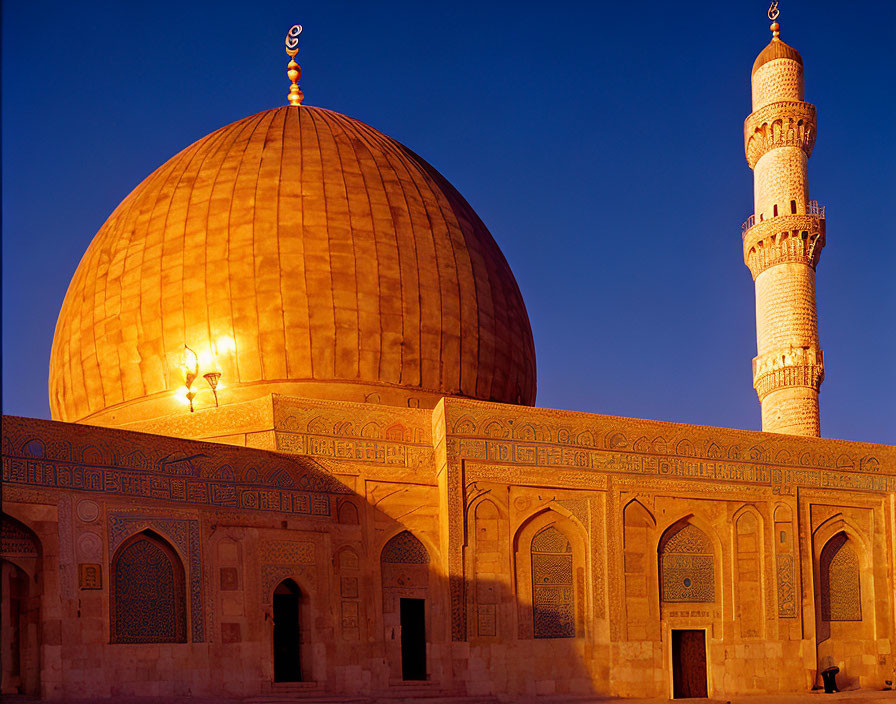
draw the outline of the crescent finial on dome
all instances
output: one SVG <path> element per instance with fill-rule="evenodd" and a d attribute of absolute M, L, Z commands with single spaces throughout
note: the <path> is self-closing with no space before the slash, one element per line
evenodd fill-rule
<path fill-rule="evenodd" d="M 768 18 L 773 21 L 770 27 L 773 35 L 773 39 L 778 39 L 780 32 L 780 24 L 776 21 L 779 15 L 778 4 L 777 0 L 774 0 L 770 5 L 768 12 Z"/>
<path fill-rule="evenodd" d="M 296 24 L 291 27 L 286 36 L 285 42 L 286 52 L 290 57 L 288 65 L 288 76 L 291 82 L 288 98 L 290 105 L 296 106 L 300 105 L 304 97 L 303 93 L 299 87 L 298 82 L 301 76 L 301 69 L 294 58 L 297 55 L 299 47 L 299 36 L 302 31 L 302 25 Z"/>

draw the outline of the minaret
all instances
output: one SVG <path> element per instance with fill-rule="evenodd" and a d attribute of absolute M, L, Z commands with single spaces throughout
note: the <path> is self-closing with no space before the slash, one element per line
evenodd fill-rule
<path fill-rule="evenodd" d="M 762 431 L 811 436 L 820 435 L 818 392 L 824 376 L 823 357 L 818 340 L 815 287 L 815 271 L 825 240 L 824 208 L 809 199 L 807 165 L 816 137 L 816 106 L 804 101 L 803 60 L 797 51 L 780 40 L 776 1 L 769 10 L 773 39 L 758 56 L 752 69 L 752 113 L 744 123 L 746 159 L 754 174 L 754 214 L 743 225 L 743 256 L 755 282 L 757 339 L 757 355 L 753 361 L 753 382 L 762 406 Z"/>

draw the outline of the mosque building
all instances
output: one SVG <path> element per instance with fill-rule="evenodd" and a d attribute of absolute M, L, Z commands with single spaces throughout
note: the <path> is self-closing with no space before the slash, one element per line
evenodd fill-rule
<path fill-rule="evenodd" d="M 4 416 L 2 435 L 2 690 L 53 698 L 181 695 L 290 698 L 468 696 L 486 701 L 523 695 L 584 694 L 666 698 L 809 691 L 835 666 L 838 686 L 882 688 L 896 671 L 896 447 L 820 438 L 818 395 L 824 372 L 815 305 L 815 271 L 826 237 L 824 208 L 809 199 L 807 164 L 816 139 L 816 108 L 804 100 L 803 61 L 772 23 L 772 38 L 752 66 L 752 111 L 744 124 L 745 154 L 754 175 L 755 213 L 743 226 L 743 252 L 756 292 L 757 350 L 752 373 L 762 412 L 762 433 L 537 408 L 534 340 L 520 290 L 499 247 L 470 205 L 433 167 L 403 145 L 356 119 L 302 103 L 297 55 L 299 26 L 287 35 L 291 104 L 249 116 L 199 139 L 155 170 L 116 208 L 92 241 L 70 284 L 57 323 L 48 376 L 52 421 Z"/>

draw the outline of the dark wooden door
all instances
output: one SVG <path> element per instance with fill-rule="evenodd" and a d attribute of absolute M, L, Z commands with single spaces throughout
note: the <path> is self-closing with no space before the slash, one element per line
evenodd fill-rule
<path fill-rule="evenodd" d="M 299 646 L 300 641 L 299 626 L 299 592 L 297 587 L 290 579 L 278 586 L 273 596 L 274 639 L 274 682 L 294 682 L 301 681 L 300 657 Z"/>
<path fill-rule="evenodd" d="M 701 630 L 672 630 L 673 687 L 674 698 L 707 698 L 706 656 L 705 643 L 705 632 Z"/>
<path fill-rule="evenodd" d="M 426 680 L 426 647 L 425 624 L 425 599 L 400 598 L 400 607 L 402 675 L 403 680 Z"/>

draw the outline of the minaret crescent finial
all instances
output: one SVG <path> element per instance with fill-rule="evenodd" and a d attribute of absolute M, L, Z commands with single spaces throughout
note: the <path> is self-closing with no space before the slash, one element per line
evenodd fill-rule
<path fill-rule="evenodd" d="M 770 28 L 773 35 L 773 39 L 778 39 L 780 32 L 780 24 L 776 21 L 779 15 L 778 4 L 778 0 L 773 0 L 770 5 L 768 12 L 768 18 L 773 21 Z"/>
<path fill-rule="evenodd" d="M 296 106 L 301 105 L 304 96 L 298 85 L 298 82 L 301 76 L 301 69 L 294 59 L 298 52 L 299 46 L 299 36 L 302 31 L 302 26 L 297 24 L 290 28 L 286 36 L 285 43 L 285 51 L 290 56 L 290 60 L 288 64 L 288 76 L 291 82 L 288 97 L 290 105 Z"/>

